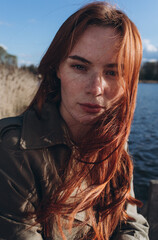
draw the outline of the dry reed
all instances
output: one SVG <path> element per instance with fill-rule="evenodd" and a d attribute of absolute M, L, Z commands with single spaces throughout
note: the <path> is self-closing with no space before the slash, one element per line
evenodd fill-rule
<path fill-rule="evenodd" d="M 2 118 L 19 115 L 20 114 L 25 110 L 33 98 L 38 88 L 40 83 L 36 75 L 33 74 L 26 70 L 25 70 L 18 68 L 8 66 L 0 65 L 0 118 Z"/>

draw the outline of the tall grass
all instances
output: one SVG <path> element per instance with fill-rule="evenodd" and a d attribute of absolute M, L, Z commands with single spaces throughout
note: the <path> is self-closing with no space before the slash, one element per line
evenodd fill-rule
<path fill-rule="evenodd" d="M 19 115 L 20 114 L 25 110 L 32 100 L 38 88 L 40 83 L 36 75 L 33 74 L 26 70 L 8 66 L 0 65 L 0 118 Z"/>

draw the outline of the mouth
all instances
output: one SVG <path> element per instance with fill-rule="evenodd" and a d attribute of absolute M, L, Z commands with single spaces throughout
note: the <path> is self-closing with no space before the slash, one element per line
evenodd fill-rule
<path fill-rule="evenodd" d="M 97 104 L 85 103 L 84 104 L 80 104 L 81 107 L 85 112 L 90 113 L 99 113 L 102 109 L 103 111 L 103 107 Z"/>

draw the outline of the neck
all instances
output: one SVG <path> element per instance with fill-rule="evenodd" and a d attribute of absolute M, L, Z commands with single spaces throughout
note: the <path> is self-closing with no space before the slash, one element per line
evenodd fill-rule
<path fill-rule="evenodd" d="M 77 143 L 81 141 L 84 137 L 88 131 L 90 127 L 90 126 L 85 125 L 81 124 L 76 126 L 77 125 L 73 125 L 67 124 L 70 131 L 70 136 L 75 143 Z"/>
<path fill-rule="evenodd" d="M 60 105 L 60 113 L 62 117 L 65 121 L 68 127 L 70 134 L 71 139 L 76 143 L 80 142 L 84 137 L 90 128 L 91 126 L 90 124 L 86 124 L 79 122 L 81 121 L 76 121 L 70 114 L 67 110 L 67 109 L 62 106 L 64 105 Z"/>

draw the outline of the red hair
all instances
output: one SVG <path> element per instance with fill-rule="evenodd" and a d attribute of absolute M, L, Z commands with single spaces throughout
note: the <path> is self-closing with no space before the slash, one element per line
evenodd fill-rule
<path fill-rule="evenodd" d="M 65 21 L 59 30 L 43 58 L 39 66 L 39 72 L 42 76 L 43 80 L 38 92 L 34 100 L 40 109 L 46 98 L 49 93 L 53 94 L 54 100 L 60 101 L 60 81 L 57 77 L 56 73 L 61 62 L 66 59 L 74 46 L 89 25 L 93 25 L 105 27 L 109 26 L 115 28 L 119 37 L 118 50 L 118 66 L 119 78 L 124 89 L 124 93 L 96 122 L 93 127 L 79 144 L 75 147 L 69 163 L 63 183 L 57 189 L 48 202 L 43 202 L 42 207 L 37 210 L 37 221 L 45 224 L 46 233 L 48 231 L 48 222 L 56 220 L 63 239 L 66 239 L 62 230 L 61 218 L 65 216 L 69 219 L 69 228 L 71 229 L 74 218 L 77 213 L 84 210 L 88 212 L 92 223 L 94 232 L 90 239 L 108 240 L 119 223 L 130 219 L 126 212 L 126 203 L 137 204 L 140 202 L 130 196 L 130 188 L 133 172 L 133 164 L 129 155 L 124 148 L 129 135 L 135 107 L 136 98 L 139 73 L 142 55 L 142 46 L 139 32 L 134 24 L 124 13 L 108 4 L 104 2 L 96 2 L 86 5 L 71 16 Z M 71 196 L 75 189 L 81 189 L 84 181 L 86 182 L 86 187 L 76 194 L 71 201 Z"/>

